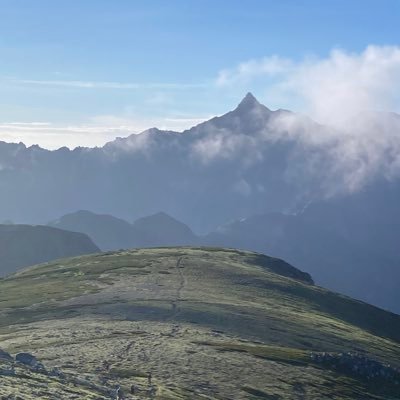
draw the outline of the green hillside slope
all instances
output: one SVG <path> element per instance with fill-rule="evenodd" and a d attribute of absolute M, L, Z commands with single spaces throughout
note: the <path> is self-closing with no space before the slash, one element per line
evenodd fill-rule
<path fill-rule="evenodd" d="M 67 259 L 34 267 L 0 281 L 0 348 L 14 355 L 19 352 L 28 352 L 35 355 L 43 364 L 46 370 L 37 370 L 16 364 L 11 360 L 0 361 L 0 396 L 15 394 L 24 399 L 43 398 L 58 398 L 112 399 L 118 385 L 127 399 L 157 398 L 163 399 L 400 399 L 400 378 L 395 368 L 400 366 L 400 317 L 360 302 L 333 293 L 313 285 L 310 277 L 282 261 L 253 253 L 225 249 L 187 248 L 161 248 L 97 254 Z M 15 364 L 16 368 L 11 377 L 5 373 Z M 63 374 L 49 372 L 56 365 Z"/>

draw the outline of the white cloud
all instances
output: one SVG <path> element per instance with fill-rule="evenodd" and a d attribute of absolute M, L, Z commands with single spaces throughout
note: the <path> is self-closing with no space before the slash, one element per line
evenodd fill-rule
<path fill-rule="evenodd" d="M 103 81 L 91 81 L 69 80 L 40 80 L 18 79 L 8 79 L 7 81 L 11 83 L 22 85 L 50 86 L 57 87 L 64 87 L 90 89 L 163 89 L 191 89 L 204 87 L 206 85 L 202 83 L 138 83 Z"/>
<path fill-rule="evenodd" d="M 327 58 L 305 58 L 299 62 L 277 56 L 273 56 L 241 63 L 235 68 L 221 71 L 218 76 L 216 82 L 217 86 L 233 86 L 243 84 L 248 85 L 256 81 L 259 90 L 269 91 L 281 99 L 286 98 L 288 104 L 295 101 L 303 104 L 303 111 L 309 114 L 321 122 L 339 126 L 346 126 L 348 119 L 365 110 L 395 110 L 399 108 L 400 98 L 400 47 L 392 46 L 368 46 L 365 50 L 359 53 L 351 53 L 338 49 L 333 50 Z"/>
<path fill-rule="evenodd" d="M 46 122 L 11 122 L 2 124 L 0 125 L 4 126 L 8 126 L 12 127 L 15 126 L 24 127 L 24 126 L 28 127 L 47 126 L 51 125 L 50 123 Z"/>
<path fill-rule="evenodd" d="M 400 107 L 400 47 L 392 46 L 369 46 L 361 53 L 350 53 L 343 50 L 335 49 L 325 58 L 307 57 L 300 61 L 286 59 L 276 56 L 244 62 L 232 69 L 221 71 L 216 81 L 219 88 L 225 87 L 243 91 L 243 87 L 257 87 L 257 91 L 272 94 L 280 99 L 289 108 L 294 104 L 300 104 L 303 111 L 318 121 L 333 128 L 325 128 L 298 114 L 283 113 L 280 117 L 274 120 L 272 127 L 277 137 L 284 137 L 297 140 L 301 144 L 299 156 L 309 150 L 309 158 L 303 167 L 310 178 L 319 176 L 324 195 L 331 196 L 341 192 L 355 192 L 376 177 L 396 178 L 400 176 L 400 116 L 393 113 L 372 111 L 398 111 Z M 288 168 L 288 177 L 294 180 L 299 179 L 296 160 L 292 160 L 293 168 Z M 271 138 L 271 131 L 267 130 L 266 135 Z"/>
<path fill-rule="evenodd" d="M 199 139 L 196 139 L 191 146 L 191 153 L 195 160 L 200 160 L 203 164 L 207 164 L 223 159 L 228 160 L 237 159 L 243 167 L 247 167 L 261 160 L 263 156 L 261 152 L 263 139 L 256 136 L 255 137 L 240 133 L 234 133 L 228 130 L 220 129 L 213 129 L 212 126 L 208 132 L 203 132 Z"/>
<path fill-rule="evenodd" d="M 233 190 L 243 196 L 247 197 L 251 195 L 252 193 L 252 189 L 249 183 L 244 179 L 241 179 L 235 183 L 233 187 Z"/>
<path fill-rule="evenodd" d="M 251 60 L 241 63 L 235 69 L 225 69 L 219 72 L 216 82 L 218 86 L 223 86 L 235 84 L 239 82 L 242 83 L 247 83 L 253 79 L 262 76 L 277 76 L 291 70 L 293 67 L 293 62 L 289 59 L 284 58 L 274 55 L 269 57 L 265 57 L 260 60 Z"/>
<path fill-rule="evenodd" d="M 107 142 L 114 140 L 117 137 L 125 137 L 133 134 L 137 134 L 153 126 L 157 126 L 161 129 L 180 131 L 189 128 L 195 123 L 200 122 L 207 118 L 191 118 L 185 117 L 145 119 L 130 117 L 124 117 L 109 115 L 100 115 L 92 118 L 86 123 L 69 125 L 65 124 L 56 124 L 48 122 L 16 122 L 0 123 L 0 140 L 11 142 L 22 142 L 28 145 L 38 144 L 42 147 L 49 149 L 55 149 L 65 146 L 72 149 L 79 146 L 86 147 L 102 146 Z"/>
<path fill-rule="evenodd" d="M 0 140 L 11 142 L 22 142 L 27 145 L 31 145 L 38 144 L 42 147 L 49 149 L 56 149 L 65 146 L 70 148 L 74 148 L 80 146 L 99 146 L 112 139 L 119 133 L 119 129 L 116 127 L 103 126 L 91 124 L 73 125 L 65 125 L 46 123 L 37 123 L 15 122 L 13 123 L 4 123 L 0 124 Z"/>

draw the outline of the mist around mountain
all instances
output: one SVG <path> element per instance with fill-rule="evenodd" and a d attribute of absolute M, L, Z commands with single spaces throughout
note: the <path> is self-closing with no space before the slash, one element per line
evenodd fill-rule
<path fill-rule="evenodd" d="M 0 276 L 4 276 L 10 274 L 27 266 L 33 265 L 61 258 L 93 253 L 99 252 L 98 248 L 87 235 L 44 226 L 14 225 L 0 225 Z"/>

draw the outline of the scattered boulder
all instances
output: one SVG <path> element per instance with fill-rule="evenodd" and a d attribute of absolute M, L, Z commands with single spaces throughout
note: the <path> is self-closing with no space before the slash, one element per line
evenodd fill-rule
<path fill-rule="evenodd" d="M 0 368 L 0 376 L 15 376 L 15 370 L 14 365 L 12 365 L 6 368 Z"/>
<path fill-rule="evenodd" d="M 38 361 L 36 357 L 29 353 L 18 353 L 16 356 L 16 361 L 22 364 L 32 367 L 34 367 L 38 365 Z"/>
<path fill-rule="evenodd" d="M 61 379 L 65 379 L 66 376 L 65 375 L 61 370 L 60 368 L 56 367 L 55 367 L 50 371 L 49 376 L 57 377 Z"/>
<path fill-rule="evenodd" d="M 390 365 L 369 358 L 364 355 L 350 352 L 344 353 L 335 353 L 325 352 L 317 353 L 313 352 L 309 355 L 312 361 L 334 370 L 350 375 L 361 377 L 369 381 L 373 380 L 392 384 L 398 387 L 400 380 L 400 370 Z"/>
<path fill-rule="evenodd" d="M 1 399 L 2 400 L 24 400 L 23 398 L 17 395 L 13 394 L 9 394 L 9 395 L 2 396 Z"/>
<path fill-rule="evenodd" d="M 34 366 L 33 369 L 37 372 L 38 372 L 42 373 L 47 374 L 47 371 L 43 364 L 41 362 L 37 362 Z"/>
<path fill-rule="evenodd" d="M 5 351 L 1 349 L 0 350 L 0 360 L 13 361 L 13 357 L 10 354 Z"/>

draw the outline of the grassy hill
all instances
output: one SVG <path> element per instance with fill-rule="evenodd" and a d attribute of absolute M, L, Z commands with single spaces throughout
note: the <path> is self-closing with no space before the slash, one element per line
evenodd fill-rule
<path fill-rule="evenodd" d="M 0 348 L 10 353 L 29 352 L 38 357 L 49 372 L 56 365 L 62 372 L 62 377 L 30 369 L 17 364 L 14 376 L 0 376 L 0 396 L 15 394 L 25 399 L 42 398 L 58 398 L 112 399 L 112 390 L 119 384 L 128 399 L 316 399 L 400 399 L 400 379 L 387 377 L 400 363 L 400 317 L 313 285 L 311 278 L 283 261 L 255 253 L 224 249 L 202 248 L 159 248 L 104 253 L 61 260 L 33 267 L 0 281 Z M 347 352 L 361 354 L 355 359 L 369 366 L 374 361 L 386 366 L 385 374 L 374 376 L 347 368 L 342 354 Z M 0 361 L 0 375 L 2 366 L 13 361 Z M 129 394 L 132 384 L 136 387 L 135 394 Z M 148 382 L 149 371 L 152 379 Z"/>

